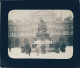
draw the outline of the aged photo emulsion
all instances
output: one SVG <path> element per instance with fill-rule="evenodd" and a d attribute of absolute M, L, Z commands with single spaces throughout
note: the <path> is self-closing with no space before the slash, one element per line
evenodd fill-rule
<path fill-rule="evenodd" d="M 19 59 L 18 58 L 22 59 L 24 58 L 29 59 L 27 58 L 31 59 L 29 58 L 37 59 L 35 58 L 40 59 L 70 59 L 73 55 L 73 19 L 74 19 L 72 11 L 68 10 L 11 10 L 8 15 L 8 54 L 10 58 L 15 58 Z"/>

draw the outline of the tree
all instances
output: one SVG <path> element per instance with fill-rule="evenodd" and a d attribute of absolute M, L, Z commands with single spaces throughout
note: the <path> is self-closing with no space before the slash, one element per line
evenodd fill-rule
<path fill-rule="evenodd" d="M 28 38 L 25 38 L 24 41 L 24 45 L 29 44 L 30 44 L 30 42 Z"/>
<path fill-rule="evenodd" d="M 68 41 L 68 45 L 72 46 L 73 44 L 73 36 L 69 36 L 67 40 Z"/>
<path fill-rule="evenodd" d="M 15 42 L 16 47 L 19 47 L 20 43 L 20 39 L 18 37 L 17 39 L 16 37 Z"/>
<path fill-rule="evenodd" d="M 62 37 L 60 37 L 59 40 L 60 43 L 64 41 L 64 38 Z"/>

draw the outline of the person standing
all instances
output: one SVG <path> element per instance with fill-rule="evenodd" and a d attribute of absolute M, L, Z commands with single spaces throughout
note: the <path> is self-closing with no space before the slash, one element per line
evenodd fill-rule
<path fill-rule="evenodd" d="M 60 46 L 60 50 L 61 52 L 65 52 L 65 50 L 66 46 L 65 41 L 63 37 L 61 37 L 59 38 Z"/>
<path fill-rule="evenodd" d="M 42 44 L 41 46 L 41 50 L 42 54 L 46 54 L 46 48 L 45 44 Z"/>
<path fill-rule="evenodd" d="M 54 45 L 55 49 L 55 52 L 57 53 L 61 52 L 59 50 L 59 43 L 57 41 Z"/>
<path fill-rule="evenodd" d="M 38 44 L 36 47 L 37 57 L 39 55 L 39 51 L 40 47 Z"/>
<path fill-rule="evenodd" d="M 29 55 L 30 57 L 31 50 L 31 46 L 30 45 L 28 47 Z"/>
<path fill-rule="evenodd" d="M 28 44 L 26 44 L 25 49 L 26 54 L 29 54 L 30 57 L 31 50 L 31 46 Z"/>
<path fill-rule="evenodd" d="M 12 43 L 10 39 L 9 38 L 8 43 L 9 52 L 11 52 L 11 43 Z"/>
<path fill-rule="evenodd" d="M 63 41 L 60 45 L 60 50 L 61 52 L 65 52 L 66 45 Z"/>
<path fill-rule="evenodd" d="M 11 52 L 11 46 L 9 44 L 9 52 Z"/>

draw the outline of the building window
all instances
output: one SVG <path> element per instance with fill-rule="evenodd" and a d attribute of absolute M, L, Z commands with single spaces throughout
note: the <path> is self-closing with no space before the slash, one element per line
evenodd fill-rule
<path fill-rule="evenodd" d="M 14 35 L 15 34 L 11 33 L 11 37 L 14 37 Z"/>
<path fill-rule="evenodd" d="M 73 31 L 71 31 L 71 35 L 73 35 Z"/>
<path fill-rule="evenodd" d="M 73 35 L 73 30 L 70 30 L 70 35 Z"/>
<path fill-rule="evenodd" d="M 62 31 L 62 35 L 66 35 L 66 31 Z"/>
<path fill-rule="evenodd" d="M 58 35 L 60 35 L 60 30 L 58 30 Z"/>
<path fill-rule="evenodd" d="M 62 35 L 62 31 L 60 29 L 60 35 Z"/>
<path fill-rule="evenodd" d="M 70 25 L 69 24 L 66 25 L 68 30 L 69 28 L 70 30 Z"/>
<path fill-rule="evenodd" d="M 69 31 L 67 29 L 66 34 L 67 35 L 69 35 Z"/>
<path fill-rule="evenodd" d="M 16 33 L 14 33 L 14 37 L 16 37 Z"/>
<path fill-rule="evenodd" d="M 14 30 L 13 29 L 12 25 L 11 27 L 10 25 L 10 31 Z"/>

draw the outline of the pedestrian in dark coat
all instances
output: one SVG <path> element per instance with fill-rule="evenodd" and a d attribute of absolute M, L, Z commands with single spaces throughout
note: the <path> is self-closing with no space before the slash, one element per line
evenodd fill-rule
<path fill-rule="evenodd" d="M 46 47 L 43 43 L 41 46 L 41 50 L 42 54 L 45 54 L 46 52 Z"/>
<path fill-rule="evenodd" d="M 31 47 L 28 43 L 25 47 L 25 51 L 27 55 L 28 53 L 30 57 L 31 50 Z"/>
<path fill-rule="evenodd" d="M 22 46 L 21 49 L 21 53 L 24 53 L 25 51 L 25 47 Z"/>
<path fill-rule="evenodd" d="M 57 53 L 59 53 L 59 47 L 60 45 L 57 41 L 54 45 L 55 51 Z"/>
<path fill-rule="evenodd" d="M 11 52 L 11 43 L 12 43 L 10 39 L 9 38 L 8 43 L 9 52 Z"/>
<path fill-rule="evenodd" d="M 63 41 L 60 45 L 60 51 L 65 52 L 66 45 Z"/>
<path fill-rule="evenodd" d="M 30 57 L 31 50 L 31 46 L 29 45 L 28 49 L 29 47 L 29 55 Z"/>
<path fill-rule="evenodd" d="M 37 57 L 39 55 L 39 51 L 40 47 L 38 44 L 36 47 Z"/>
<path fill-rule="evenodd" d="M 11 45 L 9 45 L 9 52 L 11 52 Z"/>

